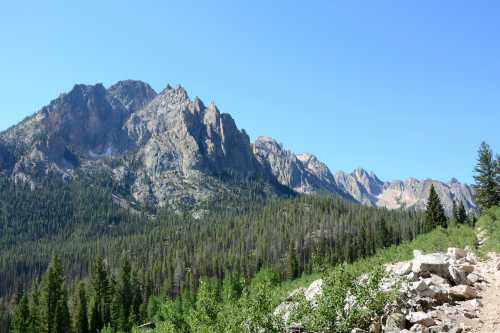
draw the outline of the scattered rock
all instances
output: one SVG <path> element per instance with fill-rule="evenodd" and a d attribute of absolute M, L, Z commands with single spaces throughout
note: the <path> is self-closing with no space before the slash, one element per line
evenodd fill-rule
<path fill-rule="evenodd" d="M 386 323 L 384 328 L 384 332 L 398 332 L 405 328 L 406 326 L 406 320 L 404 315 L 400 313 L 391 313 L 387 318 Z"/>
<path fill-rule="evenodd" d="M 456 260 L 459 259 L 463 258 L 467 256 L 467 252 L 465 250 L 458 248 L 448 248 L 447 253 L 448 256 Z"/>
<path fill-rule="evenodd" d="M 420 311 L 416 312 L 411 312 L 408 316 L 407 314 L 406 318 L 410 323 L 415 324 L 420 324 L 427 327 L 432 326 L 436 323 L 435 322 L 433 318 L 427 313 Z"/>
<path fill-rule="evenodd" d="M 458 285 L 463 284 L 467 284 L 468 282 L 466 273 L 457 266 L 450 266 L 449 269 L 449 273 L 453 282 Z"/>
<path fill-rule="evenodd" d="M 468 284 L 474 285 L 475 283 L 480 282 L 484 280 L 483 277 L 478 274 L 474 273 L 470 273 L 472 274 L 467 275 L 467 278 Z"/>
<path fill-rule="evenodd" d="M 429 332 L 429 329 L 427 327 L 420 324 L 415 324 L 410 328 L 410 332 L 427 333 Z"/>
<path fill-rule="evenodd" d="M 311 283 L 311 284 L 304 292 L 305 298 L 310 301 L 314 299 L 320 294 L 321 294 L 322 289 L 323 281 L 324 280 L 320 279 Z"/>
<path fill-rule="evenodd" d="M 448 270 L 450 265 L 445 255 L 441 253 L 434 253 L 432 254 L 424 255 L 420 255 L 414 259 L 412 267 L 412 271 L 418 274 L 425 272 L 428 272 L 436 274 L 442 277 L 449 277 L 449 272 Z"/>
<path fill-rule="evenodd" d="M 460 285 L 450 288 L 449 293 L 450 297 L 454 300 L 468 300 L 476 297 L 478 295 L 477 294 L 476 290 L 472 287 L 467 285 Z"/>
<path fill-rule="evenodd" d="M 461 270 L 468 274 L 473 272 L 474 270 L 474 266 L 465 264 L 464 265 L 460 265 L 459 268 Z"/>

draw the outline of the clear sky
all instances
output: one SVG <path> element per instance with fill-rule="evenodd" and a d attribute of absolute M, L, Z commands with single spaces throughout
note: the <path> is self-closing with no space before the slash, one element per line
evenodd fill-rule
<path fill-rule="evenodd" d="M 454 177 L 470 183 L 478 145 L 484 139 L 498 152 L 500 147 L 500 2 L 455 0 L 401 1 L 332 1 L 260 1 L 184 1 L 48 1 L 1 1 L 0 9 L 0 130 L 13 125 L 77 83 L 103 83 L 107 86 L 121 79 L 142 79 L 160 91 L 167 83 L 184 85 L 192 97 L 199 96 L 207 103 L 214 99 L 221 111 L 232 114 L 240 128 L 245 128 L 253 140 L 260 135 L 272 136 L 295 152 L 311 152 L 326 162 L 333 171 L 340 169 L 348 171 L 360 166 L 377 173 L 381 179 L 388 180 L 407 177 L 447 179 Z"/>

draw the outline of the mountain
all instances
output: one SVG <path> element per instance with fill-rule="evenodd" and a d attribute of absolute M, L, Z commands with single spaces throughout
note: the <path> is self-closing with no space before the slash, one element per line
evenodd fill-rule
<path fill-rule="evenodd" d="M 408 179 L 404 181 L 383 182 L 372 173 L 359 169 L 350 174 L 342 172 L 332 173 L 329 168 L 312 154 L 294 154 L 272 138 L 260 137 L 252 144 L 244 129 L 239 129 L 231 115 L 221 112 L 213 102 L 207 106 L 198 98 L 191 99 L 184 88 L 168 86 L 158 94 L 147 83 L 126 79 L 106 88 L 102 84 L 90 85 L 76 84 L 70 92 L 62 94 L 32 116 L 0 134 L 0 173 L 35 186 L 38 179 L 51 175 L 58 175 L 67 180 L 82 177 L 108 185 L 112 184 L 117 200 L 126 200 L 153 207 L 191 205 L 215 198 L 224 193 L 240 193 L 239 184 L 258 180 L 265 183 L 271 195 L 280 195 L 284 186 L 298 193 L 327 193 L 370 206 L 424 209 L 430 184 L 434 183 L 448 213 L 451 209 L 452 200 L 462 200 L 467 209 L 475 209 L 471 188 L 454 180 L 448 183 L 429 180 Z"/>
<path fill-rule="evenodd" d="M 431 179 L 419 180 L 411 178 L 386 182 L 382 182 L 375 174 L 369 173 L 362 169 L 357 169 L 349 174 L 342 172 L 337 172 L 335 176 L 337 186 L 349 193 L 358 201 L 366 205 L 377 207 L 385 207 L 390 209 L 407 208 L 413 208 L 419 210 L 425 209 L 430 188 L 433 183 L 447 214 L 451 214 L 453 205 L 453 201 L 457 202 L 462 201 L 467 211 L 475 211 L 477 208 L 473 198 L 473 191 L 471 187 L 465 184 L 460 183 L 454 179 L 447 183 Z"/>
<path fill-rule="evenodd" d="M 334 194 L 352 200 L 351 196 L 343 190 L 338 188 L 333 175 L 325 164 L 319 161 L 314 155 L 306 154 L 296 155 L 292 152 L 283 148 L 277 141 L 269 137 L 258 137 L 253 146 L 253 152 L 257 160 L 264 169 L 267 174 L 271 174 L 281 184 L 290 188 L 299 193 L 309 194 L 314 193 L 325 193 Z"/>
<path fill-rule="evenodd" d="M 383 207 L 391 209 L 407 208 L 421 210 L 425 208 L 431 184 L 435 186 L 437 192 L 447 213 L 451 215 L 453 201 L 462 201 L 466 209 L 470 211 L 477 210 L 473 198 L 473 192 L 470 186 L 461 183 L 454 179 L 447 183 L 430 179 L 420 180 L 409 178 L 403 181 L 398 180 L 387 182 L 382 181 L 372 172 L 368 172 L 363 169 L 359 168 L 350 173 L 339 171 L 333 175 L 327 166 L 311 154 L 302 154 L 296 155 L 271 138 L 267 137 L 258 137 L 254 145 L 254 154 L 262 165 L 282 184 L 300 193 L 308 194 L 317 193 L 331 193 L 362 204 L 375 207 Z"/>
<path fill-rule="evenodd" d="M 229 183 L 220 178 L 243 180 L 260 176 L 261 168 L 252 153 L 249 136 L 243 130 L 239 130 L 231 116 L 220 112 L 214 102 L 206 107 L 199 98 L 191 100 L 182 86 L 168 87 L 158 94 L 147 84 L 139 81 L 128 80 L 119 82 L 107 89 L 102 85 L 75 85 L 71 91 L 60 96 L 32 116 L 0 134 L 0 166 L 2 173 L 13 178 L 35 184 L 37 178 L 52 174 L 60 175 L 67 179 L 83 175 L 89 178 L 105 175 L 112 182 L 117 184 L 130 199 L 150 206 L 185 205 L 207 200 L 215 194 L 230 191 Z"/>

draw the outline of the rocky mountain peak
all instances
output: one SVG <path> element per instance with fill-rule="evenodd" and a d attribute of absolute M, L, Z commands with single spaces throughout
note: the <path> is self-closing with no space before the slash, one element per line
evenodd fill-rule
<path fill-rule="evenodd" d="M 144 82 L 136 80 L 123 80 L 125 81 L 120 81 L 113 85 L 108 89 L 108 93 L 116 99 L 131 113 L 138 111 L 155 98 L 157 94 L 154 89 L 152 89 L 150 85 Z"/>

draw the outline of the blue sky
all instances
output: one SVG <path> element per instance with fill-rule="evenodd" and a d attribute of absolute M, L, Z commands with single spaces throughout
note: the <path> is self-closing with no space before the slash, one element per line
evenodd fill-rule
<path fill-rule="evenodd" d="M 311 152 L 327 163 L 332 170 L 351 170 L 359 166 L 375 171 L 384 181 L 407 177 L 447 179 L 454 177 L 470 183 L 478 145 L 484 139 L 498 152 L 500 148 L 500 3 L 496 1 L 355 1 L 234 1 L 145 1 L 58 1 L 4 1 L 0 5 L 0 130 L 13 125 L 77 83 L 102 83 L 109 85 L 121 79 L 142 79 L 160 91 L 167 83 L 184 85 L 192 97 L 199 96 L 207 103 L 214 99 L 222 111 L 232 114 L 240 128 L 245 128 L 253 139 L 260 135 L 272 136 L 296 152 Z"/>

